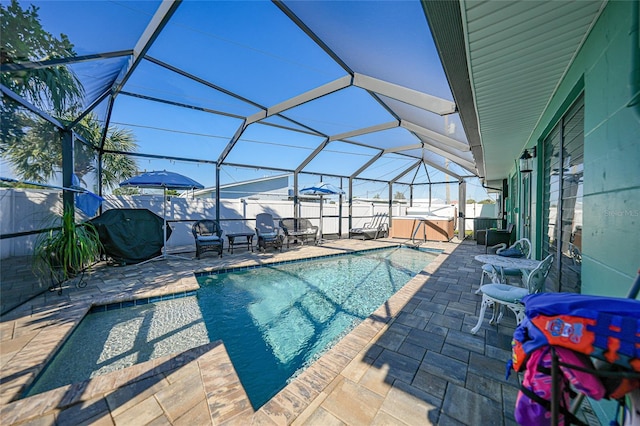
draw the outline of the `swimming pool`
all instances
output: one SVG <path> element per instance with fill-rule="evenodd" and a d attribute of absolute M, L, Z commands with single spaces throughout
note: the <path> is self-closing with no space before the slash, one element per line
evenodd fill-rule
<path fill-rule="evenodd" d="M 264 266 L 259 268 L 232 271 L 198 277 L 201 289 L 194 295 L 122 309 L 91 313 L 84 319 L 29 391 L 27 396 L 72 383 L 172 353 L 180 352 L 216 340 L 222 340 L 254 408 L 261 406 L 286 385 L 288 381 L 374 311 L 437 256 L 438 252 L 401 248 L 394 248 L 299 262 Z"/>

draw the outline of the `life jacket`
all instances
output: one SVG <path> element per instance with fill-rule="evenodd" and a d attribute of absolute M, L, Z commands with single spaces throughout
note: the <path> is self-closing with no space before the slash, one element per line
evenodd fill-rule
<path fill-rule="evenodd" d="M 640 372 L 640 300 L 593 296 L 568 293 L 542 293 L 524 297 L 522 301 L 525 306 L 525 317 L 515 330 L 512 345 L 512 358 L 509 362 L 509 368 L 519 372 L 524 371 L 524 377 L 518 396 L 515 411 L 516 420 L 523 425 L 544 425 L 550 422 L 550 410 L 551 387 L 554 379 L 551 375 L 550 368 L 553 353 L 557 356 L 560 366 L 559 424 L 563 424 L 565 418 L 572 424 L 582 424 L 568 410 L 573 388 L 596 400 L 603 398 L 619 399 L 632 390 L 640 388 L 640 379 L 633 377 L 610 377 L 598 373 L 603 370 L 619 372 Z M 573 369 L 561 364 L 578 367 Z"/>
<path fill-rule="evenodd" d="M 570 293 L 542 293 L 525 296 L 521 301 L 525 306 L 525 318 L 515 330 L 512 351 L 513 370 L 521 371 L 528 354 L 540 347 L 548 345 L 564 347 L 627 369 L 640 372 L 640 301 L 633 299 L 593 296 Z"/>
<path fill-rule="evenodd" d="M 544 346 L 535 350 L 528 358 L 522 384 L 516 400 L 514 415 L 517 422 L 524 426 L 539 426 L 552 424 L 551 405 L 553 377 L 551 373 L 553 352 L 550 346 Z M 590 359 L 585 355 L 560 347 L 552 349 L 559 362 L 560 378 L 558 386 L 559 390 L 559 410 L 558 425 L 565 425 L 565 417 L 569 424 L 584 424 L 570 412 L 571 399 L 575 396 L 572 387 L 594 399 L 600 399 L 606 394 L 606 389 L 598 377 L 584 370 L 593 369 Z M 569 364 L 581 369 L 571 368 L 562 364 Z"/>

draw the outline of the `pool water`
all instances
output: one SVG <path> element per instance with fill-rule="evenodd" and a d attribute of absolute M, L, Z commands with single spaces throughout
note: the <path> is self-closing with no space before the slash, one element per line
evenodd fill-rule
<path fill-rule="evenodd" d="M 260 407 L 285 386 L 288 381 L 379 307 L 437 256 L 437 252 L 403 248 L 395 248 L 313 260 L 267 266 L 259 268 L 198 277 L 201 288 L 195 296 L 87 315 L 29 392 L 30 395 L 82 380 L 165 355 L 186 350 L 216 340 L 222 340 L 254 408 Z"/>

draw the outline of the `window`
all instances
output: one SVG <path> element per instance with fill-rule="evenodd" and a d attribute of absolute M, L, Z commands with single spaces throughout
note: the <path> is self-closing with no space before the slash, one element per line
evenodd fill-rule
<path fill-rule="evenodd" d="M 542 248 L 543 257 L 554 253 L 555 261 L 549 276 L 553 280 L 556 291 L 580 292 L 580 275 L 582 244 L 583 206 L 584 136 L 584 100 L 581 95 L 543 142 L 544 168 L 544 208 Z"/>

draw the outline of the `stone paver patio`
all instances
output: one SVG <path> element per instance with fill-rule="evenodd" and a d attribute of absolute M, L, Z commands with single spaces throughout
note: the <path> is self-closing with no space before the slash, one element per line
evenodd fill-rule
<path fill-rule="evenodd" d="M 32 424 L 108 424 L 240 425 L 253 424 L 276 425 L 424 425 L 508 425 L 515 424 L 512 413 L 517 392 L 517 379 L 514 374 L 507 382 L 504 376 L 514 324 L 510 316 L 499 327 L 489 326 L 487 320 L 476 336 L 468 332 L 477 320 L 481 296 L 474 294 L 479 282 L 481 265 L 472 258 L 483 251 L 474 242 L 424 243 L 429 247 L 442 249 L 443 253 L 367 319 L 257 411 L 252 408 L 222 342 L 218 341 L 183 353 L 158 359 L 24 399 L 16 399 L 92 306 L 191 291 L 198 288 L 194 272 L 324 255 L 401 243 L 391 239 L 368 241 L 342 239 L 327 242 L 320 246 L 293 246 L 282 253 L 270 251 L 263 253 L 238 250 L 219 259 L 211 255 L 199 260 L 170 259 L 122 267 L 99 265 L 91 275 L 86 289 L 65 288 L 62 295 L 47 292 L 10 311 L 0 319 L 0 421 L 3 425 Z"/>

